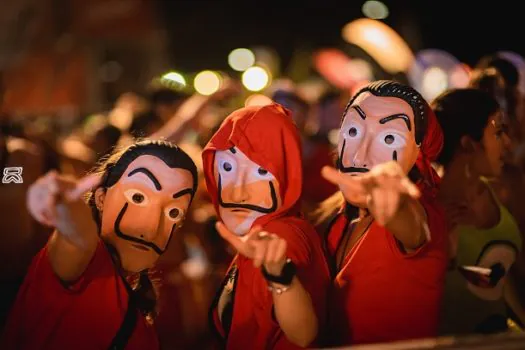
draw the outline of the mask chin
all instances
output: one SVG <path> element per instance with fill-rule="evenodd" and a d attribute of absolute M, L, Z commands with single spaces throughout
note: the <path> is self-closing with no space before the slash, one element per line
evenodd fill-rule
<path fill-rule="evenodd" d="M 132 273 L 138 273 L 142 271 L 153 267 L 153 264 L 148 264 L 144 263 L 142 264 L 137 262 L 136 259 L 131 259 L 134 261 L 126 260 L 122 261 L 122 268 L 126 271 Z"/>
<path fill-rule="evenodd" d="M 251 227 L 251 225 L 253 221 L 247 222 L 246 221 L 238 225 L 232 229 L 230 229 L 234 234 L 241 237 L 247 234 L 249 231 Z"/>
<path fill-rule="evenodd" d="M 361 202 L 359 203 L 348 201 L 346 202 L 353 206 L 361 209 L 367 209 L 368 207 L 366 201 L 362 203 Z"/>

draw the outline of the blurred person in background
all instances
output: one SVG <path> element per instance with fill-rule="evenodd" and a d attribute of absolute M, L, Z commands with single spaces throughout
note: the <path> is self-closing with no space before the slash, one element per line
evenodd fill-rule
<path fill-rule="evenodd" d="M 325 166 L 335 166 L 336 155 L 333 151 L 333 145 L 330 139 L 331 134 L 334 130 L 338 131 L 341 117 L 344 111 L 345 104 L 342 100 L 342 93 L 335 91 L 329 90 L 322 94 L 316 104 L 314 111 L 316 114 L 317 130 L 315 134 L 310 136 L 311 150 L 310 154 L 305 155 L 307 158 L 303 164 L 305 177 L 303 196 L 312 204 L 317 205 L 338 191 L 337 186 L 331 183 L 321 176 L 321 169 Z"/>
<path fill-rule="evenodd" d="M 513 142 L 522 142 L 523 136 L 525 129 L 525 104 L 524 102 L 525 96 L 523 96 L 519 89 L 520 77 L 518 68 L 511 62 L 505 58 L 495 55 L 490 55 L 482 57 L 476 66 L 478 73 L 491 68 L 497 71 L 503 81 L 503 91 L 499 93 L 500 102 L 505 101 L 501 107 L 505 113 L 505 120 L 509 127 L 509 136 Z"/>
<path fill-rule="evenodd" d="M 150 89 L 147 94 L 146 98 L 150 105 L 153 112 L 165 123 L 169 121 L 177 111 L 185 100 L 191 96 L 186 93 L 167 87 L 157 87 Z"/>
<path fill-rule="evenodd" d="M 272 100 L 280 104 L 291 111 L 292 111 L 292 118 L 302 136 L 308 135 L 307 134 L 306 126 L 310 117 L 310 111 L 311 109 L 309 103 L 300 96 L 297 92 L 293 90 L 281 89 L 277 89 L 271 96 Z"/>
<path fill-rule="evenodd" d="M 491 184 L 502 204 L 509 210 L 513 217 L 517 221 L 522 237 L 523 245 L 522 250 L 525 250 L 525 214 L 525 206 L 523 206 L 523 199 L 525 196 L 525 179 L 523 175 L 524 168 L 520 166 L 520 141 L 513 129 L 512 124 L 516 129 L 516 125 L 509 116 L 508 112 L 517 109 L 513 104 L 517 103 L 517 99 L 509 98 L 509 94 L 506 88 L 506 81 L 497 69 L 493 67 L 490 67 L 482 70 L 478 70 L 474 73 L 470 83 L 471 87 L 479 89 L 486 92 L 498 101 L 502 113 L 501 128 L 503 133 L 508 136 L 509 143 L 504 147 L 502 157 L 504 161 L 501 173 Z M 520 254 L 516 263 L 512 265 L 511 270 L 519 295 L 524 296 L 520 299 L 525 303 L 525 254 Z M 510 67 L 507 71 L 518 73 Z"/>
<path fill-rule="evenodd" d="M 439 196 L 440 202 L 444 205 L 449 225 L 450 241 L 449 267 L 446 278 L 440 329 L 440 334 L 446 335 L 478 333 L 493 333 L 506 331 L 508 315 L 506 308 L 508 304 L 522 322 L 525 314 L 513 284 L 513 280 L 509 272 L 522 250 L 522 237 L 515 219 L 500 201 L 493 187 L 494 180 L 498 180 L 503 168 L 505 151 L 510 145 L 510 140 L 505 131 L 502 112 L 496 100 L 485 92 L 474 89 L 458 89 L 445 92 L 432 103 L 432 107 L 443 130 L 444 144 L 437 161 L 444 169 Z"/>
<path fill-rule="evenodd" d="M 320 170 L 324 165 L 334 165 L 331 149 L 326 135 L 321 134 L 326 130 L 320 129 L 326 126 L 324 122 L 330 120 L 326 113 L 338 112 L 331 103 L 330 97 L 319 102 L 319 119 L 320 132 L 316 135 L 312 135 L 307 128 L 310 116 L 313 111 L 309 103 L 300 96 L 295 90 L 282 88 L 275 91 L 272 96 L 272 100 L 284 106 L 292 112 L 292 117 L 299 131 L 301 137 L 303 154 L 303 174 L 304 178 L 303 187 L 304 210 L 309 211 L 320 202 L 336 192 L 337 188 L 320 175 Z M 342 114 L 340 113 L 333 116 L 333 118 L 337 118 Z"/>
<path fill-rule="evenodd" d="M 211 136 L 211 127 L 203 122 L 211 107 L 219 103 L 223 103 L 240 93 L 240 83 L 231 79 L 225 79 L 219 89 L 211 95 L 205 96 L 196 93 L 185 99 L 173 112 L 158 130 L 148 136 L 154 139 L 165 139 L 175 143 L 190 143 L 195 144 L 203 140 L 205 144 Z"/>
<path fill-rule="evenodd" d="M 98 126 L 92 130 L 90 135 L 87 138 L 85 142 L 87 147 L 89 147 L 94 153 L 96 158 L 99 159 L 104 157 L 110 154 L 114 147 L 118 145 L 120 138 L 122 134 L 121 130 L 117 127 L 109 123 L 105 123 Z"/>

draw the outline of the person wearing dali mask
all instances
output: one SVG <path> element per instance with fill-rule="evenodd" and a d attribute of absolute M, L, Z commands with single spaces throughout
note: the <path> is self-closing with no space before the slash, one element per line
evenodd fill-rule
<path fill-rule="evenodd" d="M 34 259 L 12 309 L 2 340 L 2 349 L 160 349 L 157 336 L 152 326 L 155 303 L 152 286 L 146 273 L 166 250 L 171 240 L 183 223 L 196 188 L 197 175 L 195 165 L 189 156 L 176 146 L 167 142 L 141 141 L 114 153 L 102 163 L 97 173 L 78 181 L 51 172 L 39 179 L 28 191 L 28 208 L 35 219 L 46 225 L 55 227 L 55 231 L 48 243 Z M 91 189 L 88 205 L 80 197 Z M 133 289 L 130 282 L 133 278 L 139 282 Z"/>
<path fill-rule="evenodd" d="M 327 167 L 323 168 L 323 177 L 340 186 L 340 194 L 326 201 L 321 208 L 321 217 L 331 218 L 325 237 L 334 278 L 333 292 L 331 296 L 330 323 L 331 339 L 337 345 L 387 342 L 404 339 L 436 336 L 439 310 L 447 259 L 446 226 L 444 212 L 436 203 L 436 189 L 439 179 L 430 164 L 441 148 L 443 140 L 442 133 L 434 115 L 419 93 L 410 87 L 391 81 L 377 81 L 366 86 L 351 99 L 344 113 L 339 137 L 337 169 Z"/>
<path fill-rule="evenodd" d="M 220 220 L 217 225 L 218 233 L 238 251 L 210 309 L 211 321 L 224 349 L 293 349 L 320 344 L 326 319 L 326 301 L 330 278 L 320 238 L 310 224 L 302 218 L 300 211 L 302 182 L 301 151 L 300 136 L 289 111 L 276 103 L 265 106 L 256 106 L 239 109 L 228 116 L 203 151 L 203 164 L 207 187 Z"/>

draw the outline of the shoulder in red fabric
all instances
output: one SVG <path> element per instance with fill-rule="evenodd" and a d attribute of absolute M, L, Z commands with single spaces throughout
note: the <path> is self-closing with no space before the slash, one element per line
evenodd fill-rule
<path fill-rule="evenodd" d="M 104 244 L 100 242 L 94 255 L 86 270 L 75 284 L 66 287 L 57 277 L 50 264 L 47 245 L 34 259 L 11 311 L 10 317 L 3 334 L 1 348 L 8 350 L 21 348 L 30 350 L 55 349 L 78 349 L 83 350 L 108 348 L 121 324 L 128 306 L 128 294 L 122 279 L 116 271 L 109 253 Z M 126 349 L 158 349 L 159 345 L 155 331 L 137 311 L 137 323 Z"/>

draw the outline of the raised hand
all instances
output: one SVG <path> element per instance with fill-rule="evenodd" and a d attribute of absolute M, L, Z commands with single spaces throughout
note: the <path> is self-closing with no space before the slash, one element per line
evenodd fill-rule
<path fill-rule="evenodd" d="M 268 273 L 275 275 L 280 275 L 287 259 L 286 253 L 287 247 L 287 242 L 283 239 L 274 234 L 263 231 L 261 227 L 253 227 L 244 237 L 239 237 L 229 230 L 222 222 L 217 222 L 216 227 L 220 235 L 236 249 L 238 253 L 252 260 L 255 267 L 264 266 Z"/>
<path fill-rule="evenodd" d="M 358 176 L 352 176 L 344 174 L 333 168 L 325 166 L 322 170 L 322 176 L 329 181 L 339 186 L 346 200 L 352 204 L 361 207 L 367 207 L 378 223 L 384 226 L 390 222 L 407 199 L 412 198 L 417 199 L 420 195 L 419 189 L 410 181 L 397 162 L 392 161 L 378 165 L 369 172 Z"/>
<path fill-rule="evenodd" d="M 60 175 L 53 171 L 42 177 L 29 187 L 27 197 L 28 209 L 32 216 L 39 222 L 48 226 L 55 227 L 60 234 L 77 243 L 81 243 L 84 235 L 91 231 L 96 232 L 96 228 L 91 216 L 91 211 L 82 199 L 82 195 L 89 190 L 99 184 L 100 180 L 100 175 L 90 175 L 78 181 L 68 177 Z"/>

